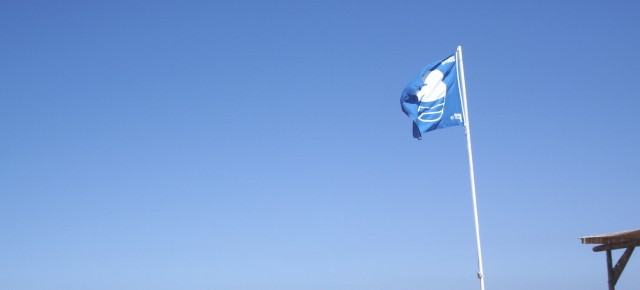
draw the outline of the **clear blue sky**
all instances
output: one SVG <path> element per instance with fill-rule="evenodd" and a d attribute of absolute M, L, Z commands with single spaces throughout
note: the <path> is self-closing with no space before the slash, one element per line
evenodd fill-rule
<path fill-rule="evenodd" d="M 606 289 L 605 255 L 579 243 L 580 236 L 639 228 L 640 146 L 640 68 L 640 3 L 631 1 L 328 1 L 3 1 L 0 12 L 0 289 L 155 289 L 294 290 L 478 289 L 474 228 L 464 132 L 461 126 L 427 133 L 421 142 L 411 138 L 411 122 L 400 110 L 399 97 L 406 83 L 424 66 L 463 47 L 472 134 L 487 289 Z M 633 257 L 619 283 L 619 289 L 640 289 L 640 257 Z"/>

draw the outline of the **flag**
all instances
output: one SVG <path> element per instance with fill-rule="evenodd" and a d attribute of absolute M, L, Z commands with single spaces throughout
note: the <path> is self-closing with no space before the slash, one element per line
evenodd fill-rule
<path fill-rule="evenodd" d="M 422 71 L 412 80 L 407 85 L 403 91 L 400 99 L 402 110 L 413 122 L 413 136 L 418 139 L 422 139 L 422 134 L 437 129 L 460 125 L 464 125 L 463 116 L 463 110 L 458 78 L 456 53 L 442 60 L 435 62 L 422 69 Z"/>

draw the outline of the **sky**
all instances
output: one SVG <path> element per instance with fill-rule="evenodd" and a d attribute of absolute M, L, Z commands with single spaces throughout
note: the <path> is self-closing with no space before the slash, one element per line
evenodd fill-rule
<path fill-rule="evenodd" d="M 486 289 L 605 289 L 607 285 L 605 254 L 580 243 L 579 237 L 640 228 L 639 202 L 640 93 L 640 37 L 640 4 L 636 1 L 124 1 L 25 1 L 2 1 L 0 8 L 0 289 L 215 289 L 228 290 L 479 289 L 472 201 L 464 127 L 458 126 L 426 133 L 420 141 L 411 137 L 411 121 L 401 112 L 399 98 L 404 86 L 426 65 L 452 54 L 459 44 L 463 50 Z M 618 289 L 639 289 L 640 258 L 632 257 L 618 284 Z"/>

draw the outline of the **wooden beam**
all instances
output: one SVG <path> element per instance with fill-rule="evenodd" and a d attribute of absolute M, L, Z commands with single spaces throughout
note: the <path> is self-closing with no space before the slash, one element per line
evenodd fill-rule
<path fill-rule="evenodd" d="M 592 251 L 597 252 L 608 250 L 613 250 L 640 246 L 640 240 L 635 240 L 637 241 L 630 241 L 618 243 L 610 244 L 605 244 L 597 246 L 594 247 Z"/>
<path fill-rule="evenodd" d="M 636 247 L 628 247 L 619 259 L 615 266 L 613 267 L 611 250 L 606 250 L 607 267 L 609 290 L 615 290 L 615 286 L 617 283 L 633 252 Z"/>
<path fill-rule="evenodd" d="M 613 280 L 614 275 L 612 263 L 612 255 L 611 250 L 606 250 L 607 268 L 608 280 L 609 290 L 615 290 L 615 284 L 617 284 L 613 282 L 614 278 Z"/>
<path fill-rule="evenodd" d="M 630 247 L 625 250 L 625 253 L 621 256 L 613 269 L 614 277 L 614 285 L 616 284 L 628 261 L 635 248 L 636 247 Z"/>

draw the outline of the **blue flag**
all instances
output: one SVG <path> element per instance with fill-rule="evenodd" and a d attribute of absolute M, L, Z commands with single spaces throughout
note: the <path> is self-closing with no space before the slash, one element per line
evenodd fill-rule
<path fill-rule="evenodd" d="M 437 129 L 460 125 L 464 125 L 463 120 L 463 113 L 462 102 L 459 87 L 457 67 L 456 62 L 456 55 L 454 54 L 442 60 L 432 63 L 426 67 L 407 85 L 402 93 L 400 101 L 403 112 L 413 121 L 413 136 L 418 139 L 422 139 L 422 134 Z"/>

